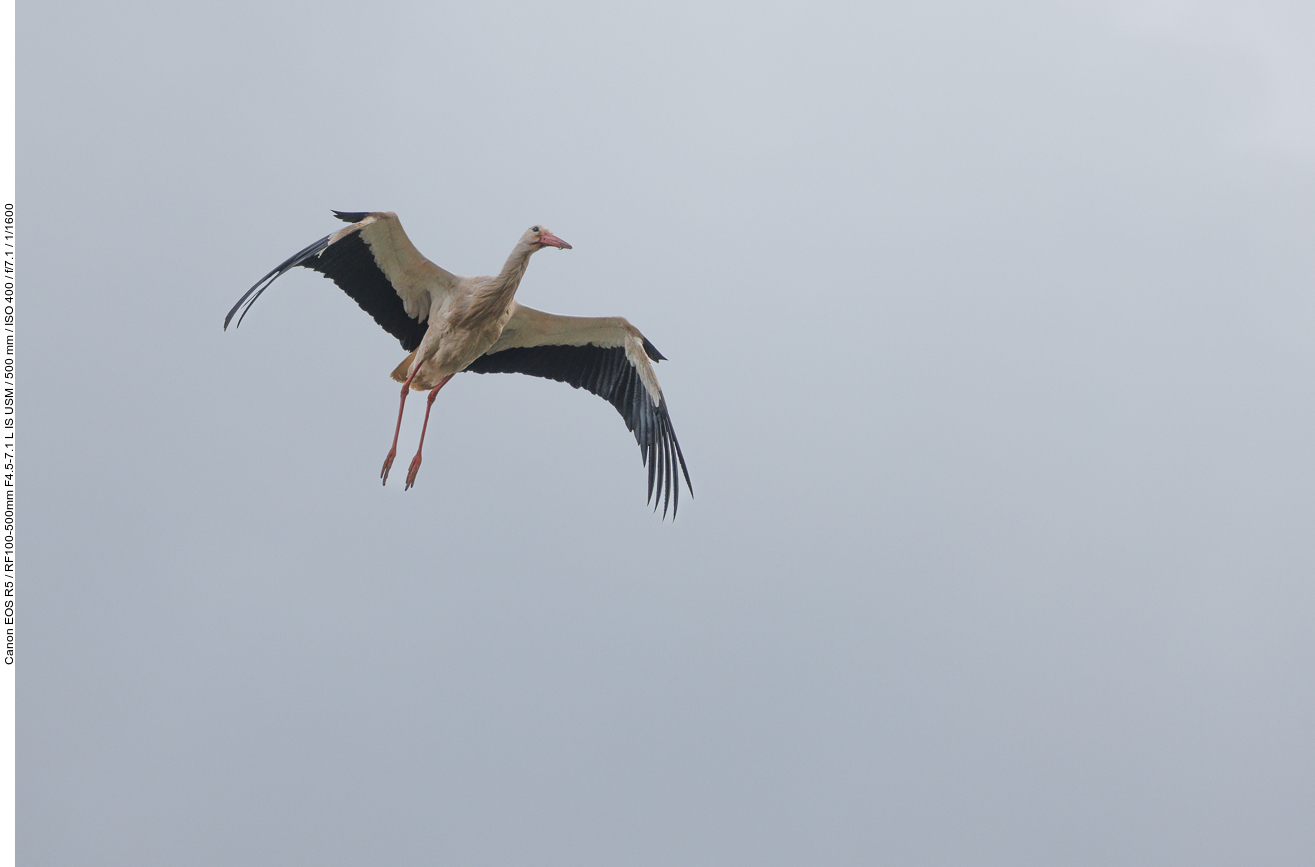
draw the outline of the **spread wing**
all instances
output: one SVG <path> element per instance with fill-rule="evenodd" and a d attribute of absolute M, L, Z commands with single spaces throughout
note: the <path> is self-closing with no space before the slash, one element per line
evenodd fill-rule
<path fill-rule="evenodd" d="M 430 312 L 451 290 L 458 278 L 422 256 L 408 238 L 395 214 L 390 212 L 352 213 L 334 211 L 336 217 L 352 224 L 311 244 L 275 268 L 248 290 L 229 312 L 224 321 L 225 330 L 239 309 L 238 326 L 259 296 L 279 277 L 294 267 L 301 266 L 320 272 L 332 280 L 408 351 L 416 349 L 425 333 Z"/>
<path fill-rule="evenodd" d="M 618 410 L 637 440 L 648 472 L 648 496 L 655 508 L 662 500 L 664 517 L 669 503 L 674 518 L 678 506 L 679 484 L 675 469 L 677 462 L 692 495 L 687 468 L 669 417 L 667 405 L 650 362 L 665 359 L 635 327 L 622 317 L 574 317 L 553 315 L 514 303 L 512 314 L 498 341 L 483 355 L 465 369 L 479 373 L 521 373 L 565 382 L 603 397 Z M 653 500 L 655 486 L 659 496 Z"/>

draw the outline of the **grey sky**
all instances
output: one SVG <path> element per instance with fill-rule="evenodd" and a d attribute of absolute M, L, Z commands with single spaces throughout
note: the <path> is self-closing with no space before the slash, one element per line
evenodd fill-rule
<path fill-rule="evenodd" d="M 1299 864 L 1315 850 L 1314 419 L 1315 15 L 1297 4 L 1217 3 L 715 5 L 290 3 L 21 5 L 19 12 L 19 165 L 22 563 L 18 843 L 21 864 L 1009 864 Z M 273 285 L 237 332 L 219 330 L 225 311 L 265 271 L 336 226 L 328 209 L 394 209 L 426 256 L 462 274 L 496 271 L 525 227 L 542 220 L 575 248 L 535 256 L 518 298 L 555 313 L 627 315 L 670 360 L 657 367 L 696 489 L 673 524 L 647 512 L 638 450 L 613 409 L 593 396 L 535 378 L 458 376 L 437 400 L 417 488 L 377 483 L 396 408 L 398 345 L 327 280 L 301 270 Z M 409 461 L 422 415 L 413 401 L 398 454 Z"/>

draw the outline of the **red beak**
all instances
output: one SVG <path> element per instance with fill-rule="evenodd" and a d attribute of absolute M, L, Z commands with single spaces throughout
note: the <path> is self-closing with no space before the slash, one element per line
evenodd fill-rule
<path fill-rule="evenodd" d="M 540 236 L 539 241 L 540 245 L 556 247 L 562 249 L 572 249 L 571 245 L 562 239 L 546 231 Z"/>

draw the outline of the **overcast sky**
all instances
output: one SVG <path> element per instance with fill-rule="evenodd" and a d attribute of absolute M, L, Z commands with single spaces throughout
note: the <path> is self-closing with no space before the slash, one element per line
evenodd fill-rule
<path fill-rule="evenodd" d="M 1315 10 L 1297 2 L 888 3 L 319 3 L 24 3 L 19 6 L 18 185 L 20 388 L 19 856 L 22 864 L 945 865 L 1306 864 L 1315 848 L 1315 292 Z M 518 299 L 557 313 L 628 316 L 670 360 L 657 367 L 696 490 L 673 523 L 646 509 L 639 449 L 610 405 L 562 384 L 516 376 L 457 376 L 436 401 L 417 487 L 377 480 L 396 414 L 398 345 L 325 278 L 300 268 L 271 287 L 237 331 L 221 331 L 223 314 L 260 275 L 337 226 L 328 210 L 394 210 L 425 255 L 456 273 L 494 274 L 526 226 L 542 222 L 575 247 L 535 255 Z M 398 451 L 406 466 L 424 414 L 413 399 Z"/>

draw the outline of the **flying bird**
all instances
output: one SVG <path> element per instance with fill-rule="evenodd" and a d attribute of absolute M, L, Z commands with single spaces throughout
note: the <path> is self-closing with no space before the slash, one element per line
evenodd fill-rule
<path fill-rule="evenodd" d="M 224 319 L 224 330 L 238 313 L 238 326 L 256 300 L 279 276 L 300 265 L 329 277 L 410 353 L 390 374 L 402 387 L 394 438 L 380 474 L 385 485 L 394 459 L 408 391 L 429 390 L 419 447 L 409 466 L 405 488 L 413 486 L 420 464 L 430 410 L 440 389 L 458 372 L 522 373 L 568 383 L 604 398 L 618 410 L 638 442 L 648 474 L 648 501 L 677 513 L 679 493 L 676 463 L 692 495 L 689 476 L 652 363 L 666 359 L 626 318 L 558 316 L 519 304 L 514 297 L 533 254 L 546 246 L 569 250 L 572 246 L 541 225 L 532 226 L 520 238 L 497 276 L 457 276 L 429 261 L 413 245 L 394 212 L 332 212 L 349 225 L 305 247 L 262 278 L 241 297 Z"/>

